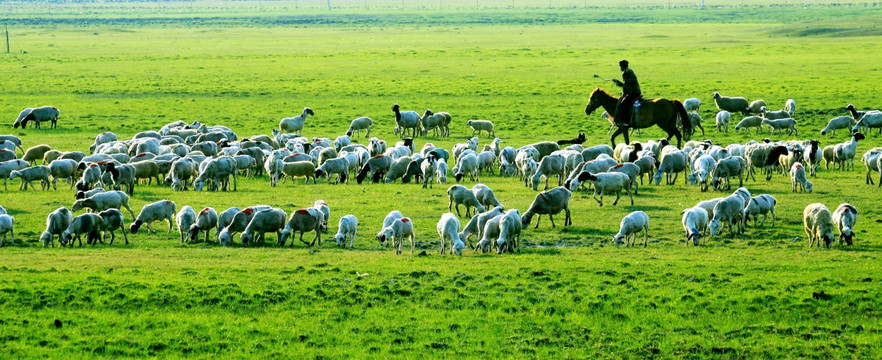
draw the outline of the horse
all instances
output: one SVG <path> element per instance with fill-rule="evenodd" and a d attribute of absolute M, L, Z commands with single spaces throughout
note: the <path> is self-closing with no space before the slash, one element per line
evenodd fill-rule
<path fill-rule="evenodd" d="M 693 130 L 689 117 L 682 102 L 676 99 L 672 100 L 657 98 L 648 100 L 644 99 L 639 109 L 639 117 L 634 127 L 638 129 L 646 128 L 656 125 L 663 129 L 668 135 L 668 141 L 676 135 L 677 141 L 677 148 L 681 148 L 682 139 L 688 140 Z M 586 115 L 590 115 L 596 108 L 602 107 L 610 114 L 615 114 L 619 99 L 600 88 L 596 88 L 592 93 L 585 109 Z M 619 134 L 623 135 L 626 143 L 630 143 L 629 136 L 627 130 L 628 126 L 619 126 L 610 139 L 614 149 L 616 145 L 614 140 Z M 681 125 L 682 129 L 678 129 L 678 123 Z"/>

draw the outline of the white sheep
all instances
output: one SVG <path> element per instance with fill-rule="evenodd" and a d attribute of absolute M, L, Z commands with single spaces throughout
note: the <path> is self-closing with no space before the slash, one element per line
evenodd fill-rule
<path fill-rule="evenodd" d="M 135 221 L 131 224 L 130 229 L 133 234 L 137 233 L 140 227 L 146 225 L 149 233 L 152 234 L 157 231 L 151 227 L 152 222 L 166 220 L 168 223 L 168 232 L 170 232 L 174 223 L 173 217 L 176 211 L 176 205 L 174 202 L 167 200 L 159 200 L 159 201 L 143 206 Z"/>
<path fill-rule="evenodd" d="M 6 242 L 7 239 L 6 234 L 9 233 L 11 234 L 11 244 L 15 243 L 14 233 L 15 235 L 14 228 L 15 222 L 13 217 L 7 214 L 0 214 L 0 232 L 3 236 L 3 238 L 0 242 L 0 246 L 3 246 Z"/>
<path fill-rule="evenodd" d="M 478 164 L 477 156 L 473 154 L 466 154 L 459 159 L 453 169 L 453 173 L 458 183 L 467 173 L 471 181 L 479 181 Z"/>
<path fill-rule="evenodd" d="M 292 213 L 284 228 L 280 233 L 278 240 L 279 246 L 284 246 L 288 237 L 293 235 L 296 231 L 300 233 L 299 240 L 308 246 L 314 246 L 317 242 L 321 246 L 321 231 L 324 214 L 318 209 L 313 207 L 312 208 L 300 209 L 293 212 Z M 314 231 L 315 235 L 311 243 L 303 240 L 303 234 L 309 231 Z M 292 236 L 291 246 L 293 247 L 294 243 Z"/>
<path fill-rule="evenodd" d="M 13 171 L 10 172 L 9 180 L 20 178 L 21 182 L 19 190 L 23 191 L 27 190 L 29 184 L 34 191 L 36 189 L 31 182 L 35 180 L 40 180 L 41 184 L 41 190 L 48 190 L 50 187 L 50 170 L 48 166 L 40 165 Z"/>
<path fill-rule="evenodd" d="M 125 244 L 129 244 L 124 226 L 124 218 L 122 213 L 117 209 L 109 209 L 98 213 L 98 214 L 102 219 L 102 225 L 101 229 L 103 230 L 102 243 L 106 238 L 108 231 L 111 235 L 110 245 L 115 239 L 115 230 L 120 229 L 124 236 Z"/>
<path fill-rule="evenodd" d="M 616 205 L 619 200 L 621 191 L 625 190 L 631 201 L 631 205 L 634 205 L 633 195 L 631 191 L 631 179 L 627 174 L 616 172 L 603 173 L 593 174 L 589 172 L 582 172 L 570 185 L 570 190 L 577 188 L 580 182 L 589 181 L 594 187 L 593 198 L 598 202 L 599 206 L 603 207 L 603 194 L 616 194 L 616 199 L 612 205 Z M 596 198 L 599 193 L 600 199 Z"/>
<path fill-rule="evenodd" d="M 74 203 L 71 208 L 72 213 L 84 208 L 88 208 L 93 211 L 98 212 L 113 208 L 119 209 L 126 208 L 134 219 L 135 216 L 128 203 L 129 197 L 124 193 L 120 191 L 108 191 L 106 192 L 101 192 L 86 198 L 77 200 Z"/>
<path fill-rule="evenodd" d="M 397 158 L 386 156 L 393 159 L 394 159 L 392 164 L 388 167 L 384 181 L 386 184 L 391 183 L 399 179 L 403 179 L 404 175 L 406 175 L 409 164 L 414 160 L 409 156 L 402 156 Z"/>
<path fill-rule="evenodd" d="M 728 97 L 722 96 L 716 91 L 712 96 L 716 105 L 719 110 L 724 110 L 732 112 L 739 112 L 746 113 L 748 110 L 748 102 L 746 98 L 740 97 Z"/>
<path fill-rule="evenodd" d="M 762 99 L 758 99 L 751 102 L 748 106 L 748 113 L 758 114 L 762 112 L 762 108 L 766 106 L 766 102 Z"/>
<path fill-rule="evenodd" d="M 58 159 L 50 162 L 48 167 L 50 171 L 51 181 L 53 189 L 57 190 L 57 183 L 58 179 L 65 179 L 71 183 L 70 188 L 73 188 L 74 183 L 73 178 L 76 174 L 77 168 L 77 162 L 71 159 Z"/>
<path fill-rule="evenodd" d="M 484 170 L 488 170 L 490 174 L 494 174 L 494 168 L 496 157 L 495 153 L 491 150 L 486 150 L 488 151 L 483 151 L 477 155 L 478 169 L 479 174 Z M 487 147 L 487 145 L 484 146 Z"/>
<path fill-rule="evenodd" d="M 136 166 L 131 164 L 119 165 L 113 162 L 109 162 L 101 177 L 104 178 L 109 173 L 114 190 L 120 190 L 122 185 L 127 185 L 126 193 L 131 196 L 135 185 L 139 169 L 143 169 L 143 165 Z M 197 166 L 194 159 L 189 159 L 192 163 L 191 171 L 188 176 L 192 177 L 192 174 L 195 170 Z M 184 171 L 180 170 L 180 176 L 185 176 Z"/>
<path fill-rule="evenodd" d="M 353 215 L 349 214 L 340 218 L 338 225 L 338 231 L 334 237 L 336 242 L 337 246 L 345 246 L 345 241 L 348 236 L 350 243 L 349 249 L 353 248 L 357 233 L 358 219 Z"/>
<path fill-rule="evenodd" d="M 686 111 L 689 112 L 699 112 L 699 108 L 702 103 L 699 98 L 688 98 L 683 101 L 683 105 Z"/>
<path fill-rule="evenodd" d="M 410 218 L 402 217 L 393 220 L 390 226 L 384 228 L 378 236 L 381 244 L 385 244 L 390 238 L 398 256 L 401 252 L 404 238 L 409 238 L 411 245 L 411 252 L 413 252 L 415 247 L 415 237 L 413 223 Z"/>
<path fill-rule="evenodd" d="M 425 137 L 430 129 L 434 130 L 433 135 L 438 135 L 438 130 L 441 129 L 440 137 L 449 136 L 449 126 L 448 126 L 452 119 L 451 115 L 446 112 L 433 113 L 430 109 L 427 109 L 421 118 L 420 121 L 422 127 L 421 134 Z"/>
<path fill-rule="evenodd" d="M 809 239 L 809 247 L 811 248 L 816 240 L 821 247 L 821 240 L 828 249 L 831 246 L 834 239 L 833 231 L 834 225 L 831 212 L 825 205 L 818 203 L 812 203 L 805 207 L 803 216 L 804 220 L 804 229 Z"/>
<path fill-rule="evenodd" d="M 495 129 L 494 125 L 491 121 L 487 120 L 468 120 L 465 124 L 473 129 L 472 137 L 477 132 L 479 136 L 482 131 L 486 131 L 490 137 L 495 137 Z"/>
<path fill-rule="evenodd" d="M 565 226 L 572 225 L 571 213 L 569 209 L 569 201 L 572 195 L 571 191 L 563 187 L 558 187 L 551 190 L 539 193 L 531 204 L 527 211 L 522 215 L 522 226 L 525 227 L 530 224 L 533 215 L 539 215 L 535 228 L 538 228 L 539 222 L 541 215 L 547 214 L 552 224 L 552 228 L 554 228 L 553 215 L 560 213 L 561 211 L 565 211 Z"/>
<path fill-rule="evenodd" d="M 446 184 L 448 178 L 447 176 L 449 171 L 447 162 L 443 159 L 438 159 L 435 164 L 436 172 L 436 177 L 439 184 Z"/>
<path fill-rule="evenodd" d="M 840 170 L 854 170 L 854 158 L 858 141 L 865 139 L 865 135 L 855 132 L 850 140 L 840 144 L 835 145 L 834 152 L 834 158 L 840 165 Z"/>
<path fill-rule="evenodd" d="M 462 229 L 460 236 L 469 247 L 472 247 L 470 239 L 472 235 L 477 235 L 478 239 L 480 239 L 485 225 L 487 221 L 494 217 L 505 213 L 502 207 L 499 206 L 482 213 L 475 215 L 469 221 Z"/>
<path fill-rule="evenodd" d="M 336 174 L 337 178 L 333 183 L 348 183 L 349 178 L 348 177 L 350 166 L 349 161 L 344 157 L 337 158 L 329 159 L 316 168 L 314 174 L 315 178 L 321 177 L 322 175 L 327 174 L 327 178 L 329 185 L 331 182 L 332 175 Z"/>
<path fill-rule="evenodd" d="M 351 121 L 350 126 L 346 132 L 346 135 L 351 137 L 354 131 L 360 136 L 360 130 L 366 130 L 366 139 L 370 134 L 370 129 L 373 122 L 371 118 L 365 116 L 363 117 L 359 117 Z"/>
<path fill-rule="evenodd" d="M 731 120 L 731 113 L 727 111 L 723 110 L 717 113 L 715 120 L 716 120 L 715 125 L 718 132 L 722 131 L 723 132 L 728 133 L 729 123 Z"/>
<path fill-rule="evenodd" d="M 210 207 L 205 207 L 197 215 L 195 222 L 189 228 L 188 240 L 193 241 L 198 240 L 199 232 L 204 230 L 205 234 L 205 242 L 207 243 L 209 238 L 210 230 L 217 227 L 218 223 L 218 215 L 215 209 Z"/>
<path fill-rule="evenodd" d="M 761 108 L 760 114 L 764 120 L 774 120 L 781 119 L 790 118 L 790 113 L 786 110 L 769 111 L 765 106 Z"/>
<path fill-rule="evenodd" d="M 465 247 L 465 243 L 459 232 L 460 228 L 460 223 L 457 217 L 452 213 L 449 212 L 442 215 L 438 223 L 436 228 L 440 238 L 441 255 L 443 255 L 446 249 L 445 242 L 448 239 L 450 243 L 450 253 L 462 256 L 462 251 Z"/>
<path fill-rule="evenodd" d="M 484 254 L 493 246 L 497 245 L 497 242 L 493 240 L 499 237 L 500 226 L 504 217 L 503 215 L 498 215 L 488 220 L 483 227 L 481 239 L 475 244 L 475 250 L 480 248 Z"/>
<path fill-rule="evenodd" d="M 741 129 L 756 128 L 756 133 L 758 134 L 762 127 L 763 118 L 759 116 L 747 116 L 742 119 L 734 128 L 736 134 Z"/>
<path fill-rule="evenodd" d="M 772 195 L 764 194 L 752 198 L 748 203 L 747 207 L 744 210 L 744 220 L 745 226 L 752 216 L 753 217 L 754 223 L 754 227 L 757 227 L 757 223 L 759 215 L 763 215 L 762 222 L 758 225 L 763 226 L 769 213 L 772 217 L 771 227 L 774 227 L 774 223 L 777 218 L 775 211 L 777 201 Z"/>
<path fill-rule="evenodd" d="M 87 234 L 87 244 L 93 244 L 100 239 L 100 232 L 103 227 L 103 220 L 97 213 L 87 213 L 75 217 L 66 230 L 62 233 L 62 237 L 68 245 L 72 246 L 74 239 L 78 241 L 80 246 L 82 246 L 81 237 L 82 234 Z"/>
<path fill-rule="evenodd" d="M 882 148 L 877 147 L 869 150 L 862 155 L 862 163 L 863 161 L 867 170 L 865 176 L 865 183 L 869 185 L 874 183 L 873 179 L 871 174 L 879 171 L 879 164 L 878 159 L 882 153 Z"/>
<path fill-rule="evenodd" d="M 709 218 L 713 218 L 714 214 L 713 215 L 713 210 L 716 204 L 726 198 L 724 197 L 720 197 L 712 199 L 701 201 L 697 203 L 694 207 L 698 207 L 704 209 L 708 214 Z"/>
<path fill-rule="evenodd" d="M 566 176 L 565 172 L 566 170 L 566 160 L 561 154 L 552 154 L 542 158 L 537 169 L 531 178 L 531 186 L 533 190 L 537 190 L 542 176 L 545 175 L 545 185 L 544 190 L 548 190 L 548 180 L 551 176 L 556 175 L 558 176 L 558 186 L 561 186 Z"/>
<path fill-rule="evenodd" d="M 28 121 L 34 121 L 34 128 L 40 128 L 40 123 L 46 121 L 50 121 L 50 128 L 55 128 L 58 116 L 60 115 L 60 111 L 56 108 L 52 106 L 41 106 L 43 107 L 31 108 L 26 108 L 22 110 L 13 125 L 15 129 L 21 126 L 24 130 Z"/>
<path fill-rule="evenodd" d="M 608 145 L 598 145 L 594 146 L 584 149 L 581 153 L 584 161 L 590 161 L 596 159 L 599 155 L 604 154 L 608 155 L 612 157 L 614 153 L 614 149 Z"/>
<path fill-rule="evenodd" d="M 762 120 L 761 124 L 770 126 L 770 134 L 774 134 L 776 130 L 788 130 L 788 135 L 796 134 L 798 137 L 798 131 L 795 127 L 796 123 L 796 120 L 789 118 L 783 118 L 774 120 L 766 119 Z"/>
<path fill-rule="evenodd" d="M 7 160 L 9 161 L 0 162 L 0 176 L 4 181 L 4 187 L 8 192 L 7 182 L 10 176 L 12 171 L 16 171 L 27 168 L 30 165 L 26 161 L 19 159 Z"/>
<path fill-rule="evenodd" d="M 821 135 L 825 135 L 829 132 L 834 136 L 836 130 L 845 129 L 851 129 L 855 122 L 854 118 L 850 116 L 840 116 L 829 120 L 829 121 L 825 128 L 820 131 Z"/>
<path fill-rule="evenodd" d="M 46 230 L 41 235 L 42 247 L 54 246 L 54 236 L 58 235 L 60 244 L 66 245 L 66 243 L 61 236 L 71 223 L 73 219 L 72 213 L 65 207 L 61 207 L 48 214 L 46 222 Z"/>
<path fill-rule="evenodd" d="M 434 179 L 436 171 L 435 165 L 436 163 L 435 158 L 432 156 L 427 159 L 420 164 L 420 168 L 423 179 L 422 189 L 427 187 L 432 188 L 432 184 L 434 183 Z"/>
<path fill-rule="evenodd" d="M 309 179 L 312 178 L 314 184 L 316 183 L 315 176 L 315 171 L 316 169 L 315 164 L 310 161 L 297 161 L 289 163 L 283 163 L 282 172 L 285 176 L 283 179 L 283 184 L 288 177 L 292 178 L 292 185 L 297 177 L 301 177 L 305 178 L 304 184 L 308 184 Z"/>
<path fill-rule="evenodd" d="M 618 246 L 622 244 L 629 246 L 636 244 L 637 234 L 644 231 L 644 247 L 647 247 L 648 243 L 649 219 L 648 215 L 642 211 L 634 211 L 623 218 L 621 222 L 619 232 L 613 236 L 612 241 L 614 245 Z"/>
<path fill-rule="evenodd" d="M 790 114 L 788 115 L 792 116 L 796 110 L 796 105 L 795 100 L 791 99 L 788 99 L 785 104 L 785 110 Z"/>
<path fill-rule="evenodd" d="M 292 117 L 282 119 L 279 124 L 279 128 L 280 132 L 292 133 L 296 131 L 301 136 L 305 120 L 309 116 L 315 116 L 314 112 L 310 107 L 305 107 L 300 115 Z"/>
<path fill-rule="evenodd" d="M 682 215 L 682 223 L 685 231 L 686 237 L 685 245 L 688 246 L 691 240 L 694 246 L 699 246 L 701 243 L 701 233 L 706 232 L 709 219 L 709 213 L 704 209 L 698 206 L 683 210 Z"/>
<path fill-rule="evenodd" d="M 277 239 L 281 239 L 281 230 L 286 224 L 287 213 L 277 208 L 271 208 L 256 212 L 252 217 L 248 224 L 241 234 L 240 239 L 244 246 L 248 246 L 252 241 L 265 242 L 265 233 L 270 232 L 276 232 Z"/>
<path fill-rule="evenodd" d="M 231 208 L 226 210 L 219 215 L 219 226 L 223 226 L 218 233 L 218 240 L 220 245 L 225 246 L 232 243 L 232 235 L 235 233 L 244 231 L 247 226 L 255 214 L 260 211 L 272 209 L 269 205 L 256 205 L 244 209 L 240 211 L 238 208 Z"/>
<path fill-rule="evenodd" d="M 853 244 L 854 235 L 854 226 L 857 220 L 858 212 L 854 206 L 848 203 L 843 203 L 838 206 L 836 210 L 832 214 L 832 222 L 838 227 L 840 234 L 839 238 L 840 240 L 840 244 L 844 241 L 849 246 Z"/>
<path fill-rule="evenodd" d="M 725 183 L 726 189 L 731 190 L 730 178 L 737 176 L 739 179 L 739 187 L 743 187 L 744 170 L 746 163 L 742 157 L 729 157 L 719 161 L 713 170 L 712 181 L 715 190 L 719 190 L 723 188 L 722 184 Z"/>
<path fill-rule="evenodd" d="M 687 179 L 692 186 L 699 184 L 701 192 L 707 191 L 708 187 L 707 181 L 711 175 L 716 164 L 714 158 L 709 155 L 703 155 L 693 161 L 692 174 L 687 175 Z"/>
<path fill-rule="evenodd" d="M 459 209 L 460 204 L 464 205 L 466 209 L 466 216 L 471 218 L 471 212 L 470 210 L 473 206 L 476 210 L 476 212 L 484 212 L 485 208 L 478 200 L 474 193 L 469 189 L 464 186 L 456 184 L 447 189 L 449 201 L 448 211 L 452 211 L 455 205 L 457 215 L 462 216 Z"/>
<path fill-rule="evenodd" d="M 417 137 L 417 133 L 420 129 L 420 115 L 415 111 L 400 111 L 400 107 L 397 103 L 393 105 L 392 110 L 395 114 L 396 126 L 394 129 L 394 133 L 399 135 L 402 138 L 407 135 L 407 130 L 411 128 L 413 138 Z"/>
<path fill-rule="evenodd" d="M 473 186 L 472 191 L 479 203 L 488 209 L 491 209 L 498 206 L 502 207 L 502 204 L 497 200 L 493 191 L 491 188 L 484 184 L 477 184 Z"/>
<path fill-rule="evenodd" d="M 328 223 L 331 214 L 331 210 L 328 204 L 323 200 L 319 199 L 314 202 L 313 207 L 321 212 L 322 216 L 321 226 L 323 231 L 327 232 L 328 227 Z"/>
<path fill-rule="evenodd" d="M 737 194 L 733 194 L 716 203 L 713 209 L 713 216 L 708 226 L 710 231 L 710 236 L 717 236 L 722 228 L 721 222 L 726 222 L 730 233 L 733 237 L 735 234 L 732 229 L 732 225 L 734 222 L 739 233 L 744 233 L 743 222 L 744 210 L 746 202 L 743 197 Z"/>
<path fill-rule="evenodd" d="M 182 244 L 185 242 L 185 235 L 189 232 L 190 228 L 196 221 L 197 214 L 193 208 L 188 205 L 184 205 L 181 209 L 177 214 L 175 218 L 176 224 L 180 235 L 180 239 Z"/>
<path fill-rule="evenodd" d="M 520 239 L 521 231 L 524 227 L 519 209 L 511 209 L 506 212 L 499 225 L 499 235 L 496 242 L 498 255 L 506 251 L 510 252 L 514 252 L 515 248 L 520 253 Z"/>
<path fill-rule="evenodd" d="M 375 238 L 379 241 L 380 245 L 386 245 L 386 238 L 383 237 L 383 232 L 382 230 L 390 226 L 396 219 L 400 219 L 404 217 L 401 212 L 397 210 L 392 210 L 384 219 L 383 224 L 380 231 Z"/>
<path fill-rule="evenodd" d="M 702 119 L 699 113 L 692 112 L 688 114 L 692 128 L 692 132 L 694 135 L 695 129 L 696 128 L 700 128 L 702 132 L 702 137 L 705 133 L 705 131 L 701 123 Z"/>
<path fill-rule="evenodd" d="M 688 164 L 688 156 L 682 151 L 678 151 L 670 153 L 664 155 L 661 160 L 661 165 L 659 165 L 658 170 L 653 176 L 653 180 L 657 186 L 660 184 L 663 173 L 665 176 L 667 185 L 672 185 L 676 182 L 679 172 L 684 172 L 684 183 L 686 183 L 685 174 Z"/>

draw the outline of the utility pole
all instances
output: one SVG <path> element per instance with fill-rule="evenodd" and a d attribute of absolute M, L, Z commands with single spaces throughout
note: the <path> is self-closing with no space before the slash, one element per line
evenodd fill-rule
<path fill-rule="evenodd" d="M 7 50 L 7 54 L 11 53 L 10 52 L 9 36 L 8 27 L 8 22 L 6 22 L 5 25 L 6 43 Z"/>
<path fill-rule="evenodd" d="M 333 10 L 331 8 L 331 4 L 330 0 L 327 0 L 328 11 L 329 9 L 329 11 Z"/>

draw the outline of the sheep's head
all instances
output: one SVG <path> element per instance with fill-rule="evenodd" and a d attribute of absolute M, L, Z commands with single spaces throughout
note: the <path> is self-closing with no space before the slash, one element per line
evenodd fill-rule
<path fill-rule="evenodd" d="M 612 242 L 614 246 L 618 247 L 623 244 L 624 244 L 624 235 L 620 234 L 617 234 L 612 237 Z"/>
<path fill-rule="evenodd" d="M 497 245 L 497 254 L 502 254 L 503 250 L 504 251 L 506 243 L 504 238 L 501 237 L 496 241 Z"/>
<path fill-rule="evenodd" d="M 850 228 L 846 228 L 841 232 L 840 237 L 840 242 L 845 241 L 848 246 L 854 245 L 853 244 L 854 233 Z"/>
<path fill-rule="evenodd" d="M 388 228 L 385 228 L 377 234 L 377 240 L 379 241 L 380 245 L 385 245 L 388 240 L 392 237 L 392 228 L 390 227 L 386 227 Z"/>
<path fill-rule="evenodd" d="M 42 244 L 44 248 L 50 246 L 52 242 L 52 236 L 53 236 L 50 232 L 46 231 L 45 231 L 41 234 L 41 238 Z M 849 244 L 850 246 L 850 241 Z"/>
<path fill-rule="evenodd" d="M 278 239 L 278 245 L 283 246 L 284 246 L 287 240 L 287 239 L 291 234 L 291 229 L 286 227 L 286 228 L 281 231 L 280 230 L 280 235 Z"/>
<path fill-rule="evenodd" d="M 335 235 L 334 238 L 336 242 L 337 246 L 344 246 L 345 242 L 344 244 L 345 237 L 343 234 L 339 233 Z"/>
<path fill-rule="evenodd" d="M 311 108 L 307 107 L 305 108 L 304 109 L 304 113 L 310 115 L 310 116 L 314 116 L 315 114 L 313 110 Z"/>
<path fill-rule="evenodd" d="M 712 96 L 714 100 L 719 99 L 721 98 L 721 96 L 718 92 L 714 92 Z"/>
<path fill-rule="evenodd" d="M 21 172 L 19 171 L 12 171 L 10 174 L 9 180 L 10 179 L 15 179 L 21 177 Z"/>
<path fill-rule="evenodd" d="M 690 232 L 687 236 L 687 242 L 691 240 L 695 246 L 701 245 L 700 244 L 700 239 L 701 235 L 700 231 L 696 228 L 692 228 L 691 227 Z"/>
<path fill-rule="evenodd" d="M 76 200 L 73 204 L 70 211 L 75 212 L 85 207 L 84 204 L 84 200 Z"/>
<path fill-rule="evenodd" d="M 812 193 L 813 191 L 813 183 L 807 180 L 806 181 L 804 185 L 805 188 L 808 193 Z"/>
<path fill-rule="evenodd" d="M 204 180 L 197 179 L 194 183 L 194 191 L 198 191 L 196 192 L 202 191 L 202 190 L 204 186 Z"/>
<path fill-rule="evenodd" d="M 392 111 L 394 112 L 398 112 L 400 108 L 398 104 L 396 102 L 392 107 Z"/>
<path fill-rule="evenodd" d="M 252 238 L 251 234 L 243 232 L 240 236 L 240 240 L 242 241 L 244 247 L 245 246 L 249 246 L 247 245 L 251 242 Z"/>
<path fill-rule="evenodd" d="M 654 174 L 652 179 L 655 184 L 655 185 L 659 185 L 661 181 L 662 177 L 662 171 L 659 171 Z"/>
<path fill-rule="evenodd" d="M 218 233 L 218 241 L 219 245 L 224 246 L 226 246 L 231 243 L 232 239 L 228 230 L 225 228 Z"/>
<path fill-rule="evenodd" d="M 697 172 L 690 173 L 692 174 L 687 175 L 687 180 L 689 181 L 690 185 L 694 186 L 698 184 L 699 178 Z"/>
<path fill-rule="evenodd" d="M 137 220 L 131 224 L 130 227 L 130 232 L 133 234 L 137 233 L 142 225 L 143 225 L 143 221 L 141 220 Z"/>
<path fill-rule="evenodd" d="M 722 226 L 719 220 L 715 219 L 714 219 L 708 224 L 708 228 L 711 236 L 715 236 L 719 234 L 719 233 L 722 228 Z"/>

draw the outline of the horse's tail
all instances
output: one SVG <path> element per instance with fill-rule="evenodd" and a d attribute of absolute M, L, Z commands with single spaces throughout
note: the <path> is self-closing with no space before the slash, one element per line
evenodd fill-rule
<path fill-rule="evenodd" d="M 693 126 L 690 121 L 690 118 L 684 107 L 683 103 L 675 99 L 673 102 L 675 106 L 675 110 L 677 114 L 681 119 L 682 129 L 681 129 L 684 140 L 688 141 L 690 139 L 693 132 L 694 131 Z"/>

